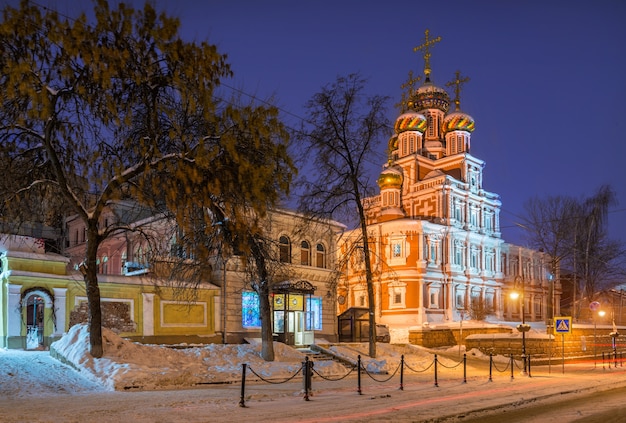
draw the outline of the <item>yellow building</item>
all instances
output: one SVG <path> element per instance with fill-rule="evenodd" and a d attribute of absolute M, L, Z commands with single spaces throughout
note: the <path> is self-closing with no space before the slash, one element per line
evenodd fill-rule
<path fill-rule="evenodd" d="M 124 214 L 137 229 L 140 224 L 143 232 L 150 231 L 157 242 L 150 245 L 133 231 L 119 231 L 105 240 L 98 250 L 98 284 L 100 289 L 103 325 L 130 339 L 142 342 L 168 344 L 180 343 L 243 342 L 246 338 L 260 338 L 259 301 L 239 256 L 222 257 L 219 253 L 209 259 L 205 279 L 195 286 L 191 295 L 182 294 L 177 283 L 154 276 L 147 257 L 157 248 L 172 254 L 176 233 L 175 226 L 168 220 L 141 212 L 135 214 L 136 204 L 121 203 L 103 215 L 103 221 Z M 0 244 L 2 263 L 2 288 L 0 292 L 0 347 L 31 349 L 44 349 L 61 336 L 73 325 L 88 320 L 87 300 L 81 267 L 86 249 L 85 227 L 81 219 L 74 216 L 67 219 L 63 244 L 63 255 L 51 252 L 47 245 L 56 235 L 48 235 L 48 240 L 41 237 L 4 235 Z M 271 288 L 272 322 L 275 339 L 293 345 L 310 345 L 317 338 L 337 340 L 336 308 L 333 287 L 337 235 L 346 229 L 338 223 L 317 221 L 289 211 L 275 210 L 268 214 L 265 224 L 284 277 Z"/>
<path fill-rule="evenodd" d="M 45 243 L 42 238 L 8 235 L 3 235 L 0 244 L 2 263 L 2 288 L 0 292 L 0 347 L 26 349 L 45 349 L 68 330 L 71 325 L 87 321 L 87 301 L 82 274 L 69 265 L 70 259 L 61 255 L 45 251 Z M 103 325 L 114 330 L 124 337 L 148 343 L 207 342 L 220 341 L 220 337 L 215 334 L 215 322 L 219 320 L 218 311 L 219 288 L 208 283 L 199 291 L 193 303 L 179 300 L 172 290 L 145 276 L 99 275 L 103 315 Z"/>

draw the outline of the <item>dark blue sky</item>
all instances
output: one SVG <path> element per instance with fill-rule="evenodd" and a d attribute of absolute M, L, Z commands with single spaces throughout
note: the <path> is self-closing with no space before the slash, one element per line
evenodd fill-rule
<path fill-rule="evenodd" d="M 336 76 L 357 72 L 368 78 L 368 93 L 391 96 L 390 106 L 399 101 L 402 85 L 410 70 L 422 74 L 423 58 L 412 49 L 422 43 L 425 28 L 443 39 L 431 50 L 432 81 L 441 86 L 452 79 L 456 70 L 471 78 L 462 91 L 462 109 L 476 120 L 476 129 L 472 137 L 472 154 L 486 161 L 484 173 L 484 188 L 500 195 L 502 200 L 501 224 L 506 241 L 523 242 L 514 224 L 523 212 L 523 203 L 532 196 L 569 195 L 578 198 L 593 195 L 602 184 L 612 184 L 621 203 L 610 213 L 611 237 L 626 242 L 626 27 L 626 2 L 621 0 L 577 1 L 392 1 L 206 1 L 202 6 L 191 7 L 183 1 L 161 1 L 167 10 L 181 17 L 184 35 L 198 39 L 208 39 L 228 55 L 236 76 L 236 87 L 263 98 L 274 94 L 282 110 L 303 117 L 303 104 L 324 85 L 335 80 Z M 383 165 L 387 139 L 380 139 L 380 155 L 372 160 Z M 394 120 L 398 112 L 391 106 L 388 116 Z M 294 117 L 286 114 L 286 120 L 295 121 Z"/>
<path fill-rule="evenodd" d="M 432 82 L 441 86 L 452 79 L 457 69 L 472 80 L 462 88 L 461 107 L 476 120 L 471 153 L 486 162 L 483 188 L 502 196 L 501 224 L 505 241 L 523 243 L 520 232 L 515 227 L 527 198 L 566 195 L 581 198 L 593 195 L 602 184 L 610 184 L 617 193 L 619 204 L 610 210 L 610 237 L 626 243 L 626 25 L 626 1 L 528 0 L 427 1 L 413 0 L 362 1 L 229 0 L 157 0 L 156 6 L 181 19 L 183 36 L 190 40 L 207 40 L 228 56 L 236 77 L 227 84 L 264 100 L 272 96 L 289 124 L 295 126 L 304 113 L 303 104 L 325 84 L 333 82 L 337 76 L 357 72 L 368 79 L 367 93 L 390 96 L 389 119 L 398 116 L 393 105 L 400 101 L 401 86 L 410 70 L 422 75 L 424 59 L 412 49 L 423 42 L 425 28 L 442 39 L 431 51 Z M 39 0 L 63 13 L 74 14 L 77 7 L 90 7 L 89 3 L 66 0 Z M 382 166 L 388 139 L 381 139 L 379 153 L 371 161 Z M 144 2 L 128 1 L 137 7 Z"/>

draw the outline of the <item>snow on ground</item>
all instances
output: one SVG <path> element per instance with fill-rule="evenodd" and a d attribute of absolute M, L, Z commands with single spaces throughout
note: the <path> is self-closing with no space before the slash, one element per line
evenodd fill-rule
<path fill-rule="evenodd" d="M 229 345 L 213 344 L 198 346 L 190 346 L 180 345 L 175 348 L 159 345 L 145 345 L 126 340 L 103 327 L 103 357 L 95 360 L 89 353 L 89 339 L 87 325 L 77 325 L 72 327 L 66 335 L 51 345 L 51 355 L 77 369 L 81 375 L 103 386 L 108 390 L 119 390 L 138 389 L 145 390 L 186 388 L 200 384 L 241 381 L 242 364 L 246 363 L 255 373 L 264 378 L 271 379 L 290 377 L 301 369 L 305 354 L 278 342 L 274 342 L 275 362 L 265 362 L 261 356 L 261 343 Z M 345 368 L 336 361 L 316 362 L 316 370 L 321 374 L 345 373 Z"/>
<path fill-rule="evenodd" d="M 275 362 L 267 362 L 261 358 L 261 343 L 228 345 L 216 344 L 200 345 L 179 345 L 175 348 L 159 345 L 146 345 L 126 340 L 103 327 L 103 358 L 94 359 L 89 352 L 89 340 L 87 325 L 75 325 L 58 341 L 52 344 L 50 352 L 40 352 L 0 349 L 0 395 L 20 397 L 25 397 L 57 393 L 76 393 L 98 391 L 185 389 L 203 384 L 237 382 L 241 381 L 243 362 L 249 367 L 247 378 L 256 378 L 249 370 L 266 379 L 284 380 L 301 371 L 305 356 L 302 352 L 278 342 L 274 342 Z M 329 352 L 355 365 L 357 358 L 361 354 L 362 365 L 368 372 L 381 374 L 394 372 L 403 356 L 406 364 L 414 369 L 425 369 L 433 363 L 433 352 L 418 346 L 377 343 L 377 359 L 367 357 L 369 347 L 367 343 L 354 343 L 328 346 Z M 347 368 L 333 360 L 316 360 L 314 371 L 325 376 L 341 376 L 346 374 Z M 461 357 L 465 350 L 453 347 L 449 350 L 441 350 L 442 354 Z M 441 357 L 440 362 L 450 365 L 456 364 L 454 360 Z M 474 357 L 483 357 L 480 352 L 472 350 L 467 353 Z M 46 368 L 46 375 L 35 373 L 34 368 Z M 66 365 L 59 366 L 59 361 Z"/>

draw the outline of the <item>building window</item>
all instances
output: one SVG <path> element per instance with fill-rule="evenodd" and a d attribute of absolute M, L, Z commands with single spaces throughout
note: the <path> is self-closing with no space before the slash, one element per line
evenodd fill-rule
<path fill-rule="evenodd" d="M 326 266 L 325 259 L 326 257 L 324 244 L 318 243 L 316 247 L 316 267 L 321 268 L 325 268 Z"/>
<path fill-rule="evenodd" d="M 440 291 L 439 293 L 439 288 L 431 288 L 429 297 L 430 301 L 429 307 L 432 308 L 439 308 L 439 297 Z"/>
<path fill-rule="evenodd" d="M 302 241 L 301 244 L 301 265 L 309 266 L 311 264 L 310 257 L 310 244 L 306 241 Z"/>
<path fill-rule="evenodd" d="M 461 265 L 463 264 L 462 257 L 462 247 L 460 243 L 461 242 L 455 241 L 454 244 L 453 260 L 455 265 Z"/>
<path fill-rule="evenodd" d="M 432 115 L 430 113 L 427 118 L 428 131 L 428 135 L 430 136 L 434 136 L 435 134 L 435 122 Z"/>
<path fill-rule="evenodd" d="M 464 309 L 465 307 L 465 290 L 463 289 L 458 289 L 457 287 L 455 299 L 456 297 L 456 308 L 459 309 Z"/>
<path fill-rule="evenodd" d="M 470 261 L 470 265 L 472 269 L 477 269 L 478 267 L 478 251 L 472 247 Z"/>
<path fill-rule="evenodd" d="M 242 326 L 245 328 L 256 328 L 261 327 L 260 313 L 259 308 L 259 298 L 257 292 L 242 292 Z"/>
<path fill-rule="evenodd" d="M 291 244 L 289 238 L 286 236 L 281 236 L 279 239 L 279 248 L 280 252 L 279 257 L 280 262 L 285 263 L 291 263 Z"/>
<path fill-rule="evenodd" d="M 402 257 L 402 246 L 400 242 L 398 241 L 397 241 L 392 244 L 392 258 L 397 258 Z"/>
<path fill-rule="evenodd" d="M 389 307 L 391 309 L 405 308 L 406 306 L 405 302 L 406 294 L 406 284 L 398 281 L 394 281 L 388 285 L 388 289 Z"/>
<path fill-rule="evenodd" d="M 306 302 L 306 307 L 307 311 L 306 315 L 305 330 L 322 330 L 322 297 L 307 297 Z"/>

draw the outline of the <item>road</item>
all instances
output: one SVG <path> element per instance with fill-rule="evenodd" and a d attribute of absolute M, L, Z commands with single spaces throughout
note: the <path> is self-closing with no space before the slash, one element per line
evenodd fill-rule
<path fill-rule="evenodd" d="M 584 392 L 568 395 L 564 398 L 556 397 L 547 398 L 543 400 L 531 401 L 525 404 L 518 404 L 487 412 L 468 413 L 462 420 L 466 423 L 501 423 L 505 418 L 507 423 L 530 422 L 535 421 L 548 423 L 552 422 L 619 423 L 626 421 L 626 404 L 624 400 L 626 396 L 626 387 L 621 387 L 600 392 Z"/>

